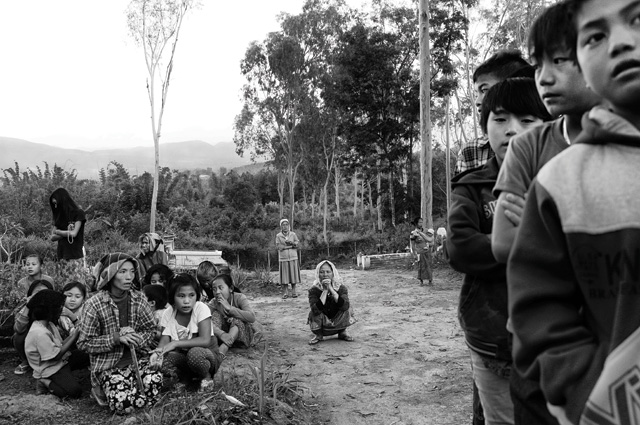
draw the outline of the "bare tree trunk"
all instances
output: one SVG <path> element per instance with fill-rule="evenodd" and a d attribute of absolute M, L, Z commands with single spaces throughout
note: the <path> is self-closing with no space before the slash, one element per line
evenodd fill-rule
<path fill-rule="evenodd" d="M 394 228 L 396 225 L 396 213 L 395 209 L 394 190 L 394 180 L 393 182 L 394 174 L 392 168 L 389 173 L 389 205 L 391 212 L 391 223 Z"/>
<path fill-rule="evenodd" d="M 421 213 L 426 227 L 433 228 L 432 205 L 432 179 L 431 175 L 432 165 L 430 106 L 430 48 L 429 25 L 429 0 L 420 0 L 420 119 L 421 149 Z"/>
<path fill-rule="evenodd" d="M 377 229 L 382 231 L 382 209 L 381 211 L 382 203 L 382 177 L 380 172 L 378 169 L 377 174 L 377 193 L 378 197 L 376 205 L 377 217 Z M 378 159 L 378 163 L 380 162 Z"/>
<path fill-rule="evenodd" d="M 328 189 L 330 174 L 328 174 L 324 184 L 323 191 L 324 194 L 323 199 L 323 237 L 328 249 L 329 246 L 328 235 L 327 230 L 328 208 Z"/>
<path fill-rule="evenodd" d="M 373 201 L 372 194 L 371 182 L 367 180 L 368 195 L 369 201 L 369 209 L 371 218 L 373 218 L 375 210 Z"/>
<path fill-rule="evenodd" d="M 284 193 L 285 179 L 282 171 L 278 169 L 277 175 L 278 191 L 280 203 L 279 204 L 279 209 L 280 217 L 282 218 L 284 214 Z"/>
<path fill-rule="evenodd" d="M 341 215 L 340 206 L 340 190 L 339 190 L 341 175 L 339 166 L 337 164 L 334 166 L 335 176 L 335 195 L 336 213 L 336 217 L 339 219 Z"/>
<path fill-rule="evenodd" d="M 354 220 L 355 220 L 357 216 L 358 198 L 358 184 L 357 171 L 354 172 L 353 181 L 353 185 L 354 193 L 353 191 L 354 197 L 353 210 L 353 214 Z"/>
<path fill-rule="evenodd" d="M 447 218 L 450 209 L 451 201 L 451 182 L 450 159 L 450 96 L 446 96 L 446 117 L 445 121 L 446 131 L 446 162 L 445 166 L 446 174 L 446 196 Z"/>
<path fill-rule="evenodd" d="M 316 191 L 314 188 L 311 195 L 311 217 L 314 218 L 315 218 L 315 201 Z"/>

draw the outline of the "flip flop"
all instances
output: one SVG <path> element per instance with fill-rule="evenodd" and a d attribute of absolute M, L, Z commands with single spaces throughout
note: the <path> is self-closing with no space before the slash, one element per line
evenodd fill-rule
<path fill-rule="evenodd" d="M 321 340 L 322 342 L 323 338 L 316 335 L 308 342 L 309 345 L 313 345 L 318 344 Z"/>
<path fill-rule="evenodd" d="M 285 293 L 282 297 L 282 299 L 286 299 L 290 297 L 286 294 Z"/>
<path fill-rule="evenodd" d="M 298 296 L 298 294 L 294 294 L 293 293 L 292 298 L 297 298 Z"/>

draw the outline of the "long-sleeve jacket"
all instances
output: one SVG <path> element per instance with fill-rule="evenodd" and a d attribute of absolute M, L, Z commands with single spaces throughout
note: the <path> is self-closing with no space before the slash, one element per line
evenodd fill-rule
<path fill-rule="evenodd" d="M 588 397 L 603 368 L 606 356 L 640 325 L 640 195 L 640 134 L 624 136 L 603 130 L 590 120 L 583 117 L 583 132 L 572 146 L 555 157 L 541 170 L 528 195 L 522 221 L 509 260 L 509 304 L 514 336 L 514 360 L 516 368 L 528 378 L 540 381 L 542 391 L 551 404 L 564 407 L 570 420 L 577 424 Z"/>
<path fill-rule="evenodd" d="M 337 291 L 338 295 L 338 301 L 334 300 L 333 296 L 329 292 L 326 298 L 325 304 L 322 304 L 320 297 L 323 291 L 319 287 L 314 286 L 309 289 L 309 301 L 312 315 L 316 315 L 323 314 L 332 320 L 340 311 L 348 311 L 350 306 L 347 286 L 341 285 Z"/>
<path fill-rule="evenodd" d="M 448 236 L 445 243 L 445 248 L 448 261 L 453 268 L 465 274 L 461 291 L 458 316 L 469 347 L 480 354 L 503 360 L 511 360 L 509 334 L 506 328 L 508 303 L 507 298 L 506 266 L 497 262 L 491 252 L 491 233 L 496 200 L 492 193 L 499 169 L 496 159 L 492 158 L 481 168 L 469 171 L 456 176 L 452 182 L 452 205 L 450 210 Z"/>
<path fill-rule="evenodd" d="M 276 235 L 276 246 L 278 250 L 279 257 L 279 261 L 289 261 L 298 259 L 297 247 L 299 243 L 299 240 L 297 236 L 294 232 L 289 231 L 286 237 L 282 232 L 281 232 Z"/>

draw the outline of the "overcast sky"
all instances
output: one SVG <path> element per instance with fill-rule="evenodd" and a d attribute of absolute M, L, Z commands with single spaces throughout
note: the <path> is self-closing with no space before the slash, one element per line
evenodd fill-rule
<path fill-rule="evenodd" d="M 149 105 L 145 87 L 146 71 L 142 50 L 134 44 L 127 32 L 125 13 L 129 0 L 2 0 L 0 7 L 0 135 L 68 148 L 91 150 L 112 147 L 147 146 L 152 143 L 149 115 Z M 202 0 L 202 8 L 191 12 L 183 22 L 163 123 L 162 143 L 190 140 L 202 140 L 213 144 L 233 140 L 233 119 L 241 109 L 240 89 L 244 82 L 238 66 L 250 42 L 254 40 L 262 41 L 268 32 L 280 29 L 276 17 L 282 11 L 299 14 L 304 0 L 262 0 L 226 1 Z M 361 5 L 362 1 L 348 1 L 353 6 Z"/>

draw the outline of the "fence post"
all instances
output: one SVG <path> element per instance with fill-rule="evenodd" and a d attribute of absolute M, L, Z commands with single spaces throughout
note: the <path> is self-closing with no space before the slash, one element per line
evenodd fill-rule
<path fill-rule="evenodd" d="M 266 250 L 267 256 L 268 269 L 269 273 L 271 271 L 270 258 L 270 254 L 268 249 Z"/>

